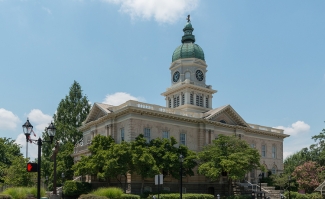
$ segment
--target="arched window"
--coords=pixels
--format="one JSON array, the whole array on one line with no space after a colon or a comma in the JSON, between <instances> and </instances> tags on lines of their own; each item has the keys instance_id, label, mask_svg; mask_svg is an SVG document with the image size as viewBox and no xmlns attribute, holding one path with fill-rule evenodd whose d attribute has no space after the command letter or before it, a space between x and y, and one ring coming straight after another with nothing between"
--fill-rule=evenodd
<instances>
[{"instance_id":1,"label":"arched window","mask_svg":"<svg viewBox=\"0 0 325 199\"><path fill-rule=\"evenodd\" d=\"M276 174L277 172L277 167L274 165L272 168L272 172L271 170L272 174Z\"/></svg>"}]
</instances>

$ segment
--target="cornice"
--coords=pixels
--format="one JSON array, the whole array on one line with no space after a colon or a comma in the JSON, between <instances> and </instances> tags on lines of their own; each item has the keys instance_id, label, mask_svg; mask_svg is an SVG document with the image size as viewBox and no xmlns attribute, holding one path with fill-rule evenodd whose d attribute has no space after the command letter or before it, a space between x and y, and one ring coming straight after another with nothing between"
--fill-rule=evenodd
<instances>
[{"instance_id":1,"label":"cornice","mask_svg":"<svg viewBox=\"0 0 325 199\"><path fill-rule=\"evenodd\" d=\"M208 120L203 118L195 118L179 115L163 112L147 109L140 108L136 107L128 106L117 111L104 116L96 120L83 125L78 129L81 131L85 131L91 128L92 126L100 124L105 122L108 120L117 118L123 115L135 113L135 114L146 115L158 118L162 118L175 120L192 123L197 123L197 124L201 123L208 124L212 125L216 127L222 127L230 129L240 129L244 131L256 134L270 136L285 139L283 138L289 137L289 135L271 132L258 129L254 129L248 126L248 127L238 125L234 125L226 124L220 122Z\"/></svg>"},{"instance_id":2,"label":"cornice","mask_svg":"<svg viewBox=\"0 0 325 199\"><path fill-rule=\"evenodd\" d=\"M212 89L199 86L189 83L183 83L183 84L179 86L171 87L165 92L160 95L166 96L176 92L178 92L185 89L185 88L189 88L195 90L208 93L212 95L213 94L217 92L217 90L214 90Z\"/></svg>"}]
</instances>

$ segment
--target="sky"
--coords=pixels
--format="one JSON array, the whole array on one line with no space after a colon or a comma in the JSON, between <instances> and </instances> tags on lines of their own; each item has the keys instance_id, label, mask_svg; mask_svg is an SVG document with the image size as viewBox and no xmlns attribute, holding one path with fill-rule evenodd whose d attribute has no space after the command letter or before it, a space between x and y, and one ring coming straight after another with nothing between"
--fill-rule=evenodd
<instances>
[{"instance_id":1,"label":"sky","mask_svg":"<svg viewBox=\"0 0 325 199\"><path fill-rule=\"evenodd\" d=\"M320 133L325 126L325 91L325 1L281 0L268 1L173 0L41 0L0 0L0 137L11 138L22 146L21 152L25 155L26 142L22 127L28 117L34 128L36 139L51 121L60 101L68 94L70 85L76 80L91 103L97 102L118 105L129 99L165 106L165 100L161 95L171 84L170 66L173 52L180 44L187 15L190 14L196 42L204 51L208 69L206 79L208 84L218 91L213 98L213 108L230 104L247 123L280 128L291 137L284 139L284 158L315 142L310 138ZM37 155L36 145L28 145L28 156L34 159Z\"/></svg>"}]
</instances>

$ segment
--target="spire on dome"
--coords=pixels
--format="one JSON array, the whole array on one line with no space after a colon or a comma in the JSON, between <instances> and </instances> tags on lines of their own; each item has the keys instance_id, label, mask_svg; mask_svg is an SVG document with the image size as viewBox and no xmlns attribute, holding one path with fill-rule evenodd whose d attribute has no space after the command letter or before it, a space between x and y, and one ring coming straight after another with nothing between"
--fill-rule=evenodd
<instances>
[{"instance_id":1,"label":"spire on dome","mask_svg":"<svg viewBox=\"0 0 325 199\"><path fill-rule=\"evenodd\" d=\"M194 43L195 41L195 37L192 33L194 29L192 26L190 19L190 15L188 15L187 18L187 23L183 29L184 35L182 37L182 43Z\"/></svg>"}]
</instances>

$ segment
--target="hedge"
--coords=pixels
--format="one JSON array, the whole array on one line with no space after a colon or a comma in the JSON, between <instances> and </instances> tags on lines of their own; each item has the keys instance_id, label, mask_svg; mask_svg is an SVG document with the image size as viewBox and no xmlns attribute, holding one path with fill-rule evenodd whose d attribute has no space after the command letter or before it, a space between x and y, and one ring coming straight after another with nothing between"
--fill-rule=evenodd
<instances>
[{"instance_id":1,"label":"hedge","mask_svg":"<svg viewBox=\"0 0 325 199\"><path fill-rule=\"evenodd\" d=\"M214 196L210 194L198 194L192 193L188 193L186 194L182 194L182 198L185 199L214 199ZM178 193L173 193L171 194L160 194L160 199L178 199L180 198L180 194ZM155 194L156 198L158 198L157 195L156 196Z\"/></svg>"},{"instance_id":2,"label":"hedge","mask_svg":"<svg viewBox=\"0 0 325 199\"><path fill-rule=\"evenodd\" d=\"M79 197L80 195L89 193L91 190L91 184L86 182L70 181L66 181L64 184L63 188L63 192L64 196L75 196Z\"/></svg>"}]
</instances>

